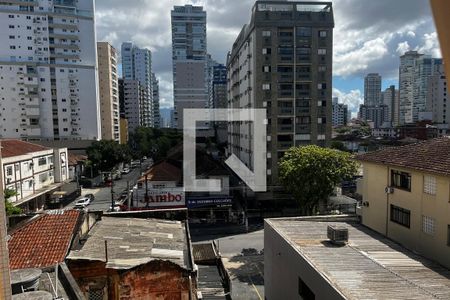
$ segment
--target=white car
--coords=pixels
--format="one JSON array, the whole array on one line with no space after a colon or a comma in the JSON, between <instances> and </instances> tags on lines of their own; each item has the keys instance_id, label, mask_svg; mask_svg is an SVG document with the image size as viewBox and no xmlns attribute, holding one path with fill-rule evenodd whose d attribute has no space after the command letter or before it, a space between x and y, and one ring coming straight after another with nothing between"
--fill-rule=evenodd
<instances>
[{"instance_id":1,"label":"white car","mask_svg":"<svg viewBox=\"0 0 450 300\"><path fill-rule=\"evenodd\" d=\"M91 199L87 197L83 197L76 201L75 206L75 208L84 208L88 206L91 202Z\"/></svg>"},{"instance_id":2,"label":"white car","mask_svg":"<svg viewBox=\"0 0 450 300\"><path fill-rule=\"evenodd\" d=\"M131 170L129 168L125 167L124 169L123 167L122 174L126 174L130 173Z\"/></svg>"}]
</instances>

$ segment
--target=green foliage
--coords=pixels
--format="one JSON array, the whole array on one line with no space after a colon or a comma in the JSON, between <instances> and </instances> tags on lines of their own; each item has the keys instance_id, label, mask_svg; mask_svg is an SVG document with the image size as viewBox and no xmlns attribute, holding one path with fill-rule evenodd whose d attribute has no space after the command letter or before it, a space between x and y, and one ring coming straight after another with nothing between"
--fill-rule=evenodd
<instances>
[{"instance_id":1,"label":"green foliage","mask_svg":"<svg viewBox=\"0 0 450 300\"><path fill-rule=\"evenodd\" d=\"M143 156L152 157L155 161L166 156L168 151L182 140L182 136L176 130L170 129L159 129L144 127L138 127L134 132L130 134L129 144L132 151L133 157L137 158L141 158Z\"/></svg>"},{"instance_id":2,"label":"green foliage","mask_svg":"<svg viewBox=\"0 0 450 300\"><path fill-rule=\"evenodd\" d=\"M15 191L12 189L5 189L4 191L5 205L6 215L9 216L14 215L18 215L22 213L22 209L18 207L16 207L8 200L12 197L17 195L16 191Z\"/></svg>"},{"instance_id":3,"label":"green foliage","mask_svg":"<svg viewBox=\"0 0 450 300\"><path fill-rule=\"evenodd\" d=\"M339 141L332 141L331 144L331 148L334 149L342 151L348 151L348 150L345 146L343 142Z\"/></svg>"},{"instance_id":4,"label":"green foliage","mask_svg":"<svg viewBox=\"0 0 450 300\"><path fill-rule=\"evenodd\" d=\"M89 164L93 166L97 169L101 171L111 171L118 163L129 161L131 158L131 154L127 145L123 145L118 143L114 141L106 140L102 140L93 143L87 150L88 159L90 162Z\"/></svg>"},{"instance_id":5,"label":"green foliage","mask_svg":"<svg viewBox=\"0 0 450 300\"><path fill-rule=\"evenodd\" d=\"M310 214L316 209L320 201L326 201L332 193L335 186L343 180L349 179L357 172L357 165L351 158L349 153L326 148L323 148L313 145L301 147L294 147L288 150L279 164L279 177L280 181L299 203L303 211Z\"/></svg>"}]
</instances>

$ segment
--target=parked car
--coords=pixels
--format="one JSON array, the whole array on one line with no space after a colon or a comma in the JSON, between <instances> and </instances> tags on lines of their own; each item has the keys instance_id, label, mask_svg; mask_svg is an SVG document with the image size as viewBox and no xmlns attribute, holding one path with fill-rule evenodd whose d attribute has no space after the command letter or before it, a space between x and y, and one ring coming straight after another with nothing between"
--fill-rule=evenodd
<instances>
[{"instance_id":1,"label":"parked car","mask_svg":"<svg viewBox=\"0 0 450 300\"><path fill-rule=\"evenodd\" d=\"M94 195L90 193L91 194L86 194L85 193L84 198L89 198L91 203L93 201L95 200L95 196Z\"/></svg>"},{"instance_id":2,"label":"parked car","mask_svg":"<svg viewBox=\"0 0 450 300\"><path fill-rule=\"evenodd\" d=\"M91 201L88 197L84 197L76 201L75 206L75 208L84 208L88 206L91 202Z\"/></svg>"},{"instance_id":3,"label":"parked car","mask_svg":"<svg viewBox=\"0 0 450 300\"><path fill-rule=\"evenodd\" d=\"M135 168L140 166L140 161L138 160L133 160L135 161L131 161L131 168Z\"/></svg>"},{"instance_id":4,"label":"parked car","mask_svg":"<svg viewBox=\"0 0 450 300\"><path fill-rule=\"evenodd\" d=\"M110 212L115 211L113 212L117 212L121 211L121 206L120 204L116 204L115 202L114 207L113 209L112 206L110 206L108 211Z\"/></svg>"},{"instance_id":5,"label":"parked car","mask_svg":"<svg viewBox=\"0 0 450 300\"><path fill-rule=\"evenodd\" d=\"M124 169L123 167L122 174L126 174L130 173L131 170L127 167L125 167Z\"/></svg>"},{"instance_id":6,"label":"parked car","mask_svg":"<svg viewBox=\"0 0 450 300\"><path fill-rule=\"evenodd\" d=\"M147 160L147 156L143 156L142 159L142 160L146 161L144 160Z\"/></svg>"}]
</instances>

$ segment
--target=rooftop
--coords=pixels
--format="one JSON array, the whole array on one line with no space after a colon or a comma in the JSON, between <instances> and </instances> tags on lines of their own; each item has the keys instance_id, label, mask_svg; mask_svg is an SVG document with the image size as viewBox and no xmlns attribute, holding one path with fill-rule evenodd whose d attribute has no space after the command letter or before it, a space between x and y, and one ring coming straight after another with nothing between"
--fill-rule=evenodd
<instances>
[{"instance_id":1,"label":"rooftop","mask_svg":"<svg viewBox=\"0 0 450 300\"><path fill-rule=\"evenodd\" d=\"M67 258L71 260L80 260L99 261L106 262L106 268L117 269L129 269L149 262L155 260L166 260L174 263L185 269L191 269L192 265L185 224L179 221L171 221L151 219L103 217L101 221L97 222L89 232L87 241L80 250L72 250ZM105 257L105 240L107 243L107 250L108 258Z\"/></svg>"},{"instance_id":2,"label":"rooftop","mask_svg":"<svg viewBox=\"0 0 450 300\"><path fill-rule=\"evenodd\" d=\"M410 299L450 299L450 271L437 264L411 252L394 242L358 223L355 219L348 217L307 217L301 218L266 219L267 224L273 228L291 244L303 258L307 261L337 290L348 299ZM327 225L335 225L349 229L349 240L347 245L338 247L328 242Z\"/></svg>"},{"instance_id":3,"label":"rooftop","mask_svg":"<svg viewBox=\"0 0 450 300\"><path fill-rule=\"evenodd\" d=\"M18 156L27 154L35 152L50 150L50 148L35 144L19 140L13 139L1 139L0 141L1 153L1 157L5 158Z\"/></svg>"},{"instance_id":4,"label":"rooftop","mask_svg":"<svg viewBox=\"0 0 450 300\"><path fill-rule=\"evenodd\" d=\"M10 269L45 268L63 262L68 252L72 242L73 235L77 228L80 212L76 210L53 210L41 215L23 227L11 233L11 237L8 244L10 259Z\"/></svg>"},{"instance_id":5,"label":"rooftop","mask_svg":"<svg viewBox=\"0 0 450 300\"><path fill-rule=\"evenodd\" d=\"M145 171L144 175L138 181L145 181L146 176L148 181L173 181L180 184L182 177L181 169L166 161L162 161L152 166L146 173Z\"/></svg>"},{"instance_id":6,"label":"rooftop","mask_svg":"<svg viewBox=\"0 0 450 300\"><path fill-rule=\"evenodd\" d=\"M356 159L360 161L406 168L433 173L446 176L450 176L450 138L448 137L439 138L420 142L413 144L397 147L391 147L376 151L356 156Z\"/></svg>"}]
</instances>

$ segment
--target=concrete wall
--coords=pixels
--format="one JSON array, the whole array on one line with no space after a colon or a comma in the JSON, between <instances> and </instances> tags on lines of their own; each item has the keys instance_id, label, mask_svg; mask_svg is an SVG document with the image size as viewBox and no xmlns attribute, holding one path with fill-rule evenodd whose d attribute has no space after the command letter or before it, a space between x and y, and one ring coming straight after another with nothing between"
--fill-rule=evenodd
<instances>
[{"instance_id":1,"label":"concrete wall","mask_svg":"<svg viewBox=\"0 0 450 300\"><path fill-rule=\"evenodd\" d=\"M363 202L368 202L370 206L363 206L362 215L362 223L367 226L393 239L408 248L442 264L448 268L450 267L450 261L448 239L450 220L450 178L401 168L364 163ZM411 174L411 192L395 188L392 194L385 194L385 187L390 185L390 174L392 169ZM410 210L410 228L398 224L390 221L390 205L394 205L405 209ZM436 177L436 195L424 194L424 179L426 175ZM428 234L423 231L423 216L434 218L434 226L435 230L433 234Z\"/></svg>"},{"instance_id":2,"label":"concrete wall","mask_svg":"<svg viewBox=\"0 0 450 300\"><path fill-rule=\"evenodd\" d=\"M315 299L345 299L338 291L334 289L326 279L320 275L284 237L271 226L270 221L265 221L264 230L264 273L265 295L265 300L290 299L302 299L299 293L299 277L306 284L315 295Z\"/></svg>"}]
</instances>

